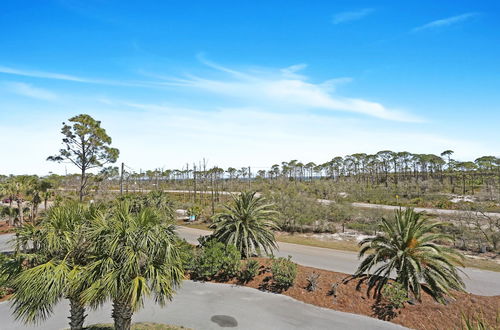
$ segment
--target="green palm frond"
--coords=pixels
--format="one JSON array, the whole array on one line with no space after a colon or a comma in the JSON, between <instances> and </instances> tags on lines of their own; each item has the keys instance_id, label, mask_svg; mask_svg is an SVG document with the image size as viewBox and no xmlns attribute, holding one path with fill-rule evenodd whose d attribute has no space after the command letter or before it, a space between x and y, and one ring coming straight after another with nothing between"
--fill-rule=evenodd
<instances>
[{"instance_id":1,"label":"green palm frond","mask_svg":"<svg viewBox=\"0 0 500 330\"><path fill-rule=\"evenodd\" d=\"M437 227L447 225L440 222L430 222L428 218L412 209L397 210L393 220L382 219L380 225L381 234L374 237L365 239L360 242L361 249L359 253L360 258L365 257L362 261L354 275L357 278L368 274L368 291L375 290L375 295L379 295L383 287L391 276L395 276L395 280L403 285L405 289L420 300L422 288L430 293L436 300L440 301L453 290L464 290L464 284L454 264L462 265L463 256L454 250L450 248L436 244L436 241L444 242L452 240L449 236L436 231Z\"/></svg>"},{"instance_id":2,"label":"green palm frond","mask_svg":"<svg viewBox=\"0 0 500 330\"><path fill-rule=\"evenodd\" d=\"M11 274L9 283L15 290L12 300L13 312L17 318L29 323L37 322L46 319L52 312L53 307L60 299L68 297L76 301L81 291L89 285L81 281L82 267L87 262L88 254L84 228L92 214L89 207L75 202L66 202L53 207L47 212L38 226L25 224L17 230L16 235L17 246L20 247L8 263L1 268L9 266Z\"/></svg>"},{"instance_id":3,"label":"green palm frond","mask_svg":"<svg viewBox=\"0 0 500 330\"><path fill-rule=\"evenodd\" d=\"M101 213L93 219L88 231L88 239L96 243L91 246L93 258L86 268L86 281L93 284L82 293L82 300L94 307L109 299L118 302L117 306L128 305L134 312L142 307L144 296L154 295L156 301L163 304L172 299L175 290L181 283L184 277L184 273L181 256L176 246L178 238L175 233L175 227L164 213L148 207L143 207L139 209L131 208L130 203L126 201L117 204L113 211L106 214Z\"/></svg>"},{"instance_id":4,"label":"green palm frond","mask_svg":"<svg viewBox=\"0 0 500 330\"><path fill-rule=\"evenodd\" d=\"M225 207L225 211L215 216L215 220L212 226L214 228L213 237L222 243L235 245L240 252L245 257L249 257L256 253L264 252L266 254L272 254L274 249L278 249L273 230L279 229L275 221L277 213L273 208L273 204L266 204L264 197L257 197L255 192L245 192L237 196L233 196L233 202Z\"/></svg>"}]
</instances>

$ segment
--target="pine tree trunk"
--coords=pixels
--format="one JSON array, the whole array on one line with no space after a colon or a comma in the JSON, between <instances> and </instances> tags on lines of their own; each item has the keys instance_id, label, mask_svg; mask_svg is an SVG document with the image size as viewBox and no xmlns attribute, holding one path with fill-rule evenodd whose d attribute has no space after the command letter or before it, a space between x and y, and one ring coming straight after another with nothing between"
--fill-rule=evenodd
<instances>
[{"instance_id":1,"label":"pine tree trunk","mask_svg":"<svg viewBox=\"0 0 500 330\"><path fill-rule=\"evenodd\" d=\"M131 330L131 321L133 313L132 308L129 304L119 301L115 300L113 303L113 310L112 315L114 322L115 330Z\"/></svg>"},{"instance_id":2,"label":"pine tree trunk","mask_svg":"<svg viewBox=\"0 0 500 330\"><path fill-rule=\"evenodd\" d=\"M73 330L79 330L83 329L83 327L84 321L86 317L85 312L85 308L77 299L69 298L70 304L70 315L69 320L70 318L70 329Z\"/></svg>"}]
</instances>

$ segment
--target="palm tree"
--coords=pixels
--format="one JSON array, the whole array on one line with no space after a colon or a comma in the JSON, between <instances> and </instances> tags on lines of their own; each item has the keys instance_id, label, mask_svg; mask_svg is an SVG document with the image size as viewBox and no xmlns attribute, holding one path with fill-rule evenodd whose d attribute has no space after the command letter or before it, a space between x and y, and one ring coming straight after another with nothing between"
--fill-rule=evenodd
<instances>
[{"instance_id":1,"label":"palm tree","mask_svg":"<svg viewBox=\"0 0 500 330\"><path fill-rule=\"evenodd\" d=\"M212 236L219 241L227 244L231 244L235 245L243 257L248 257L263 250L267 254L272 254L272 249L277 249L277 245L273 230L278 230L279 228L275 222L277 212L272 209L272 204L267 204L263 197L256 197L256 192L243 192L237 196L233 196L233 204L225 206L225 211L215 216L215 220L211 227L215 229Z\"/></svg>"},{"instance_id":2,"label":"palm tree","mask_svg":"<svg viewBox=\"0 0 500 330\"><path fill-rule=\"evenodd\" d=\"M445 294L449 294L451 290L463 290L464 284L458 273L454 263L461 264L462 256L451 248L437 245L436 241L444 242L452 240L450 236L435 232L434 229L445 224L440 222L430 222L422 213L417 213L412 209L400 210L395 211L395 218L391 221L382 218L381 227L382 234L360 241L361 250L359 254L360 258L369 252L369 254L362 262L353 277L361 277L368 273L368 291L375 289L375 294L379 295L382 289L388 282L391 275L396 274L395 281L399 283L419 301L421 297L421 289L425 290L436 300L442 302ZM374 272L370 273L371 268L377 268Z\"/></svg>"},{"instance_id":3,"label":"palm tree","mask_svg":"<svg viewBox=\"0 0 500 330\"><path fill-rule=\"evenodd\" d=\"M92 209L76 202L69 202L54 207L49 210L38 228L31 224L27 224L19 228L17 233L18 245L23 247L22 254L18 248L17 257L22 266L20 272L13 277L12 285L15 290L12 298L14 314L20 319L27 323L35 322L46 319L52 312L55 305L64 297L70 300L70 329L82 329L85 317L85 308L80 299L80 294L86 285L82 281L82 268L87 262L89 241L85 240L85 230L88 219L94 214ZM27 249L28 243L31 243L31 248Z\"/></svg>"},{"instance_id":4,"label":"palm tree","mask_svg":"<svg viewBox=\"0 0 500 330\"><path fill-rule=\"evenodd\" d=\"M90 226L88 239L94 243L92 248L93 260L85 269L85 282L93 283L82 295L83 301L97 307L109 298L113 303L113 309L112 316L114 320L115 329L121 330L130 329L132 314L142 307L144 297L153 294L156 301L163 306L167 301L172 299L175 288L180 285L184 277L181 255L177 243L178 239L174 231L175 226L157 211L147 206L136 211L132 210L128 203L122 201L110 214L103 214L94 218Z\"/></svg>"},{"instance_id":5,"label":"palm tree","mask_svg":"<svg viewBox=\"0 0 500 330\"><path fill-rule=\"evenodd\" d=\"M9 208L13 210L13 202L16 198L17 188L15 183L13 179L11 179L4 183L1 188L2 188L2 195L8 197L9 203ZM16 212L9 211L9 225L12 226L14 225L15 216L11 216L18 213Z\"/></svg>"}]
</instances>

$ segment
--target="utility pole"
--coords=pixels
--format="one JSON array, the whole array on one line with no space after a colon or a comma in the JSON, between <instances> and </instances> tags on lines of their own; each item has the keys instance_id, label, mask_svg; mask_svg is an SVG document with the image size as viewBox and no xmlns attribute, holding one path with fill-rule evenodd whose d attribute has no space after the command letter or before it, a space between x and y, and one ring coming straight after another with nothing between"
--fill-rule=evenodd
<instances>
[{"instance_id":1,"label":"utility pole","mask_svg":"<svg viewBox=\"0 0 500 330\"><path fill-rule=\"evenodd\" d=\"M190 200L191 195L190 186L190 178L189 169L189 165L190 164L186 163L186 177L187 179L185 183L188 190L187 199L188 203Z\"/></svg>"},{"instance_id":2,"label":"utility pole","mask_svg":"<svg viewBox=\"0 0 500 330\"><path fill-rule=\"evenodd\" d=\"M251 191L251 168L249 165L248 170L248 175L249 187L249 191Z\"/></svg>"},{"instance_id":3,"label":"utility pole","mask_svg":"<svg viewBox=\"0 0 500 330\"><path fill-rule=\"evenodd\" d=\"M197 188L196 183L196 165L192 165L194 166L193 174L194 178L194 195L193 193L194 199L194 203L196 203L196 192Z\"/></svg>"},{"instance_id":4,"label":"utility pole","mask_svg":"<svg viewBox=\"0 0 500 330\"><path fill-rule=\"evenodd\" d=\"M214 171L211 171L211 202L212 210L212 214L213 216L215 212L214 203Z\"/></svg>"},{"instance_id":5,"label":"utility pole","mask_svg":"<svg viewBox=\"0 0 500 330\"><path fill-rule=\"evenodd\" d=\"M123 193L123 184L124 168L124 164L122 161L121 165L120 182L120 195L124 194Z\"/></svg>"}]
</instances>

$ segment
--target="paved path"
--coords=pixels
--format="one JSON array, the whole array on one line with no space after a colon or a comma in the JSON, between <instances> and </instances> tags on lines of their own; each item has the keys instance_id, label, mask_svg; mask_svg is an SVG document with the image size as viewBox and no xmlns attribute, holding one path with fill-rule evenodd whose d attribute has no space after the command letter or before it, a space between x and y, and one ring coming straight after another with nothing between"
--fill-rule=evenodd
<instances>
[{"instance_id":1,"label":"paved path","mask_svg":"<svg viewBox=\"0 0 500 330\"><path fill-rule=\"evenodd\" d=\"M346 313L318 307L300 302L284 295L262 292L256 289L219 284L184 281L183 286L179 289L172 302L163 308L155 304L152 299L147 299L143 309L134 315L133 322L153 322L180 325L199 330L228 328L253 330L258 329L288 330L297 329L405 329L400 326L365 316ZM0 303L0 329L5 330L30 329L41 329L53 330L67 328L69 308L67 301L63 301L55 307L53 316L37 326L27 326L15 321L11 314L9 302ZM106 323L111 323L111 308L109 303L95 311L89 311L85 324Z\"/></svg>"},{"instance_id":2,"label":"paved path","mask_svg":"<svg viewBox=\"0 0 500 330\"><path fill-rule=\"evenodd\" d=\"M291 255L293 260L299 264L306 266L346 273L353 274L360 262L355 252L342 251L301 245L288 243L278 242L279 247L278 256L286 256ZM463 276L467 291L475 294L489 296L496 295L500 295L500 272L495 272L471 268L464 268L465 276ZM197 243L197 238L202 235L206 235L210 233L209 231L183 227L178 227L178 233L190 243Z\"/></svg>"},{"instance_id":3,"label":"paved path","mask_svg":"<svg viewBox=\"0 0 500 330\"><path fill-rule=\"evenodd\" d=\"M11 245L10 242L14 237L14 235L12 234L0 234L0 252L5 252L14 250Z\"/></svg>"}]
</instances>

